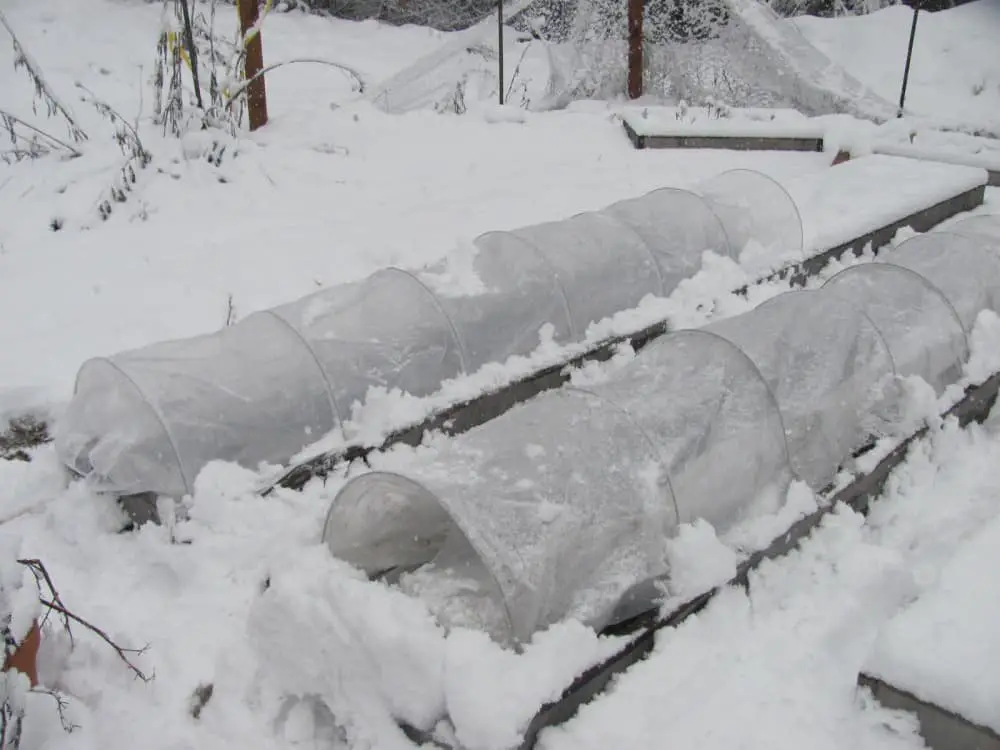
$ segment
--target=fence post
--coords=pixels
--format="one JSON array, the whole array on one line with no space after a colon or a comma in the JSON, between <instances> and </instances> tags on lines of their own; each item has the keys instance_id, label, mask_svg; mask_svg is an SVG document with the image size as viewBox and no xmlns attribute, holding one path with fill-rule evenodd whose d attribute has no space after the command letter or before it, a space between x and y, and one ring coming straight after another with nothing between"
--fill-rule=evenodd
<instances>
[{"instance_id":1,"label":"fence post","mask_svg":"<svg viewBox=\"0 0 1000 750\"><path fill-rule=\"evenodd\" d=\"M260 30L254 28L259 19L258 0L237 0L241 34L245 45L244 72L245 80L249 82L247 86L248 117L250 130L254 131L266 124L268 120L265 79L261 72L263 68L262 42Z\"/></svg>"},{"instance_id":2,"label":"fence post","mask_svg":"<svg viewBox=\"0 0 1000 750\"><path fill-rule=\"evenodd\" d=\"M897 117L903 117L904 106L909 74L910 70L919 10L919 0L914 0L912 22L910 32L906 59L902 83Z\"/></svg>"},{"instance_id":3,"label":"fence post","mask_svg":"<svg viewBox=\"0 0 1000 750\"><path fill-rule=\"evenodd\" d=\"M643 30L644 0L627 0L628 4L628 81L627 85L629 98L636 99L642 95L643 83Z\"/></svg>"}]
</instances>

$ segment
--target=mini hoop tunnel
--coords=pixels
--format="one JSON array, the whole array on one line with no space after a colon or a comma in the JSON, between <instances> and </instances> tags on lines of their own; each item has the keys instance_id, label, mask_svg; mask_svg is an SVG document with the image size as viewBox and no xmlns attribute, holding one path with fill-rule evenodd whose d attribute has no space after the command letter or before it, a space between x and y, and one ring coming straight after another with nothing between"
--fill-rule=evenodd
<instances>
[{"instance_id":1,"label":"mini hoop tunnel","mask_svg":"<svg viewBox=\"0 0 1000 750\"><path fill-rule=\"evenodd\" d=\"M324 379L306 347L279 320L260 312L214 334L178 341L170 341L86 363L78 373L75 397L55 429L62 461L91 475L104 490L123 494L150 492L176 497L191 493L197 473L211 460L233 461L253 467L264 461L286 461L306 444L333 430L338 424Z\"/></svg>"},{"instance_id":2,"label":"mini hoop tunnel","mask_svg":"<svg viewBox=\"0 0 1000 750\"><path fill-rule=\"evenodd\" d=\"M392 568L425 567L410 578L404 575L399 585L440 603L438 615L447 624L466 624L470 615L499 642L518 642L568 614L593 623L607 617L628 585L663 572L662 547L665 529L676 525L669 483L660 478L658 459L646 436L621 409L585 391L553 391L447 443L435 460L411 469L404 481L377 472L352 481L333 499L323 537L333 553L371 573ZM389 540L404 538L397 556Z\"/></svg>"},{"instance_id":3,"label":"mini hoop tunnel","mask_svg":"<svg viewBox=\"0 0 1000 750\"><path fill-rule=\"evenodd\" d=\"M372 387L424 396L438 391L446 380L538 349L542 326L551 325L555 342L582 341L590 325L636 307L646 295L667 295L700 269L704 250L736 258L749 234L769 244L801 246L801 226L789 197L770 177L735 169L701 185L704 195L668 188L562 221L479 236L468 264L443 262L416 275L396 268L380 270L366 279L319 291L302 299L248 317L213 335L154 345L108 357L106 368L89 362L80 371L74 399L55 429L56 449L64 464L92 478L99 489L120 494L147 492L178 496L191 492L199 471L212 460L236 461L248 467L284 462L329 432L350 424L355 406L365 401Z\"/></svg>"}]
</instances>

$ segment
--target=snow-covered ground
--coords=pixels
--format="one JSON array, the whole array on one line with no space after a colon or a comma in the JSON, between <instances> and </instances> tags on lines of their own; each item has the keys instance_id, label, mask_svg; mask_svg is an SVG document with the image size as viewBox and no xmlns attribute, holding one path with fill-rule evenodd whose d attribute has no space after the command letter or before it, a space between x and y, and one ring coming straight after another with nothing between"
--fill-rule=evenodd
<instances>
[{"instance_id":1,"label":"snow-covered ground","mask_svg":"<svg viewBox=\"0 0 1000 750\"><path fill-rule=\"evenodd\" d=\"M911 113L969 127L1000 131L1000 56L995 54L996 29L1000 26L1000 1L980 0L945 12L919 14L906 97L906 109ZM793 20L807 39L830 58L891 103L899 100L913 11L904 5L894 5L867 16L828 19L801 17Z\"/></svg>"},{"instance_id":2,"label":"snow-covered ground","mask_svg":"<svg viewBox=\"0 0 1000 750\"><path fill-rule=\"evenodd\" d=\"M92 139L81 159L0 164L0 415L37 406L56 409L70 397L75 370L86 357L222 327L231 297L238 317L390 264L420 267L480 232L562 217L666 185L686 186L725 169L750 166L787 179L825 166L828 155L634 151L607 106L589 106L512 118L475 104L462 116L419 112L395 118L355 102L349 79L334 69L310 66L282 68L267 77L271 125L228 145L221 165L209 164L210 136L165 139L148 121L159 6L131 0L7 0L1 10ZM334 561L318 542L325 508L342 481L262 498L252 493L259 476L231 465L213 465L200 476L187 519L118 535L123 520L111 502L67 481L48 445L27 464L0 461L0 533L19 540L21 555L44 559L67 606L125 646L150 647L132 659L155 680L138 682L106 645L77 626L75 649L53 629L42 646L41 681L66 695L73 733L62 731L51 695L31 695L24 750L254 748L409 747L392 718L427 727L446 710L469 749L507 747L533 712L581 668L615 646L570 622L539 635L522 656L504 651L470 630L444 634L423 605ZM565 727L542 736L545 747L652 747L668 738L677 747L921 747L911 719L877 708L852 687L880 622L936 575L963 535L1000 514L1000 490L992 469L1000 455L997 423L963 432L948 428L901 470L868 524L845 510L798 552L761 570L749 595L729 591L698 618L661 638L654 658L619 681L616 690ZM966 45L957 34L992 34L996 0L922 19L911 91L913 110L982 122L1000 111L997 59L988 40ZM292 13L269 17L263 35L267 61L312 56L348 63L373 83L437 47L444 35L422 29L344 23ZM824 51L891 100L898 78L887 30L906 27L906 11L893 8L862 20L798 22ZM78 98L77 80L131 118L140 113L140 134L155 158L105 223L96 211L122 161L107 121ZM64 138L62 123L31 112L32 87L22 71L0 66L0 105ZM680 540L677 559L695 559L691 578L728 567L727 551L703 528ZM918 62L951 48L955 62L930 71ZM191 710L194 693L212 693L200 712Z\"/></svg>"}]
</instances>

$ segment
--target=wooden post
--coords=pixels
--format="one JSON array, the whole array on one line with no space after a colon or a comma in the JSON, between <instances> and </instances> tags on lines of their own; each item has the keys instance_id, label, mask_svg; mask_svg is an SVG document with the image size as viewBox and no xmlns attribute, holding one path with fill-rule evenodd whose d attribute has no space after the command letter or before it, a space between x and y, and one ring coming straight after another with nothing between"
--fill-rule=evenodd
<instances>
[{"instance_id":1,"label":"wooden post","mask_svg":"<svg viewBox=\"0 0 1000 750\"><path fill-rule=\"evenodd\" d=\"M249 81L247 88L248 114L250 131L254 131L266 124L268 119L265 80L261 72L263 68L263 59L261 35L258 29L246 43L244 70L245 80ZM237 0L241 34L244 40L258 22L259 18L258 0Z\"/></svg>"},{"instance_id":2,"label":"wooden post","mask_svg":"<svg viewBox=\"0 0 1000 750\"><path fill-rule=\"evenodd\" d=\"M644 0L628 0L628 97L635 100L642 95L643 83L643 30Z\"/></svg>"}]
</instances>

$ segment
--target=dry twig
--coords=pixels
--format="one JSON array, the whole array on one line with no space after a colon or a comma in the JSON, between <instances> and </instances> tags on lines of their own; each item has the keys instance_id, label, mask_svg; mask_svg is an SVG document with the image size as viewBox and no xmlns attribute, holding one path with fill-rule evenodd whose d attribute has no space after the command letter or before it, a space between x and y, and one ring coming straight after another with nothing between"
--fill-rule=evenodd
<instances>
[{"instance_id":1,"label":"dry twig","mask_svg":"<svg viewBox=\"0 0 1000 750\"><path fill-rule=\"evenodd\" d=\"M137 678L146 683L153 679L153 675L148 676L129 659L128 654L140 655L146 652L148 645L138 649L121 647L101 629L60 605L52 601L42 598L38 599L42 605L65 616L81 625L99 637L117 653L120 658Z\"/></svg>"},{"instance_id":2,"label":"dry twig","mask_svg":"<svg viewBox=\"0 0 1000 750\"><path fill-rule=\"evenodd\" d=\"M38 559L18 559L18 563L25 566L31 571L35 578L39 591L40 597L42 594L42 584L44 583L48 590L53 601L64 608L65 606L43 562ZM71 629L69 616L64 614L63 617L64 625L70 640L71 645L75 645L74 637ZM47 620L48 612L40 625L44 625Z\"/></svg>"}]
</instances>

